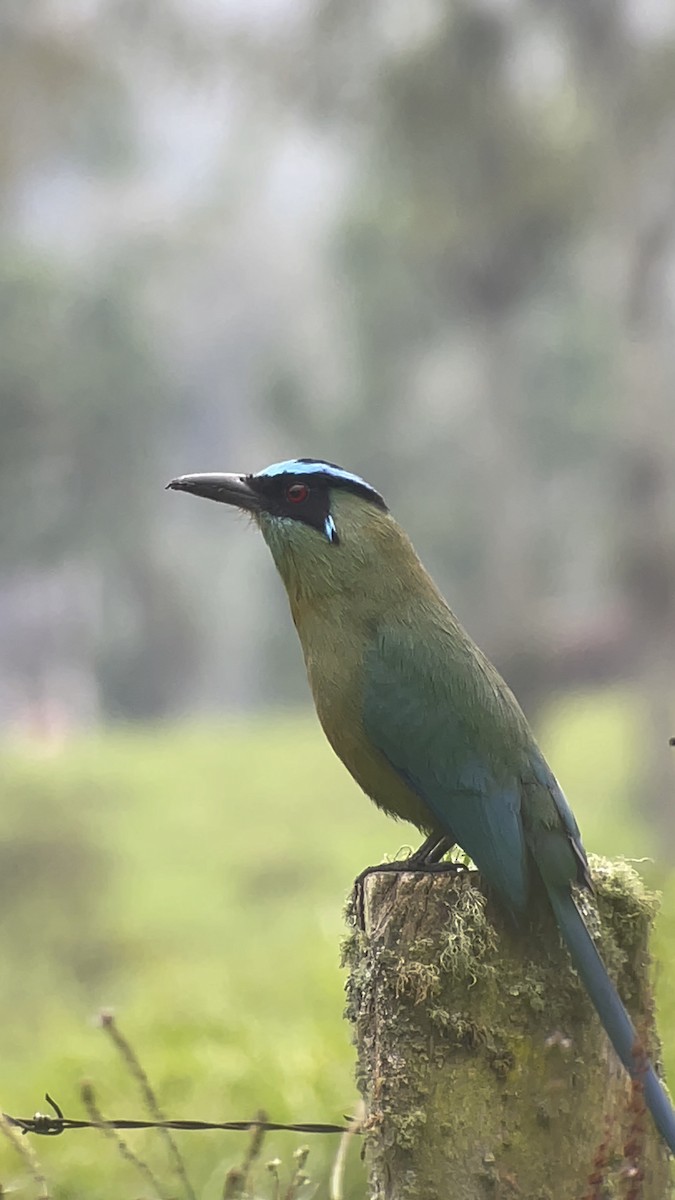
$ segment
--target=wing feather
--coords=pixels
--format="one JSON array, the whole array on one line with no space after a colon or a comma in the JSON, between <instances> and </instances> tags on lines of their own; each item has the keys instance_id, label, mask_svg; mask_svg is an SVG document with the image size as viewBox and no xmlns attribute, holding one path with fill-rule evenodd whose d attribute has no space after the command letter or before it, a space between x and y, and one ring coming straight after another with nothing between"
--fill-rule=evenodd
<instances>
[{"instance_id":1,"label":"wing feather","mask_svg":"<svg viewBox=\"0 0 675 1200\"><path fill-rule=\"evenodd\" d=\"M380 635L365 665L364 724L367 735L399 775L429 809L436 823L453 836L512 909L519 911L525 907L528 892L526 847L521 816L521 783L517 772L510 770L483 746L479 728L467 713L479 713L480 704L467 704L461 672L438 671L417 652L410 654L405 637L395 630Z\"/></svg>"}]
</instances>

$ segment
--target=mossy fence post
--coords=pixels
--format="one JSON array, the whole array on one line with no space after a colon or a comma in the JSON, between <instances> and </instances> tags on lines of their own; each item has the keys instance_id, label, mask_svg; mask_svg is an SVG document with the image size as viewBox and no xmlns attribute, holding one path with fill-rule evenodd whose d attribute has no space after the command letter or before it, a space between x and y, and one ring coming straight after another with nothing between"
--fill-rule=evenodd
<instances>
[{"instance_id":1,"label":"mossy fence post","mask_svg":"<svg viewBox=\"0 0 675 1200\"><path fill-rule=\"evenodd\" d=\"M366 1104L366 1152L372 1200L666 1200L670 1194L668 1157L645 1107L639 1084L632 1084L618 1062L561 945L552 917L545 911L525 936L482 894L474 871L453 875L373 874L365 880L365 932L354 930L347 939L348 1007L358 1053L358 1082ZM656 903L627 864L593 860L600 923L590 902L586 914L642 1039L655 1062L659 1057L649 974L648 942Z\"/></svg>"}]
</instances>

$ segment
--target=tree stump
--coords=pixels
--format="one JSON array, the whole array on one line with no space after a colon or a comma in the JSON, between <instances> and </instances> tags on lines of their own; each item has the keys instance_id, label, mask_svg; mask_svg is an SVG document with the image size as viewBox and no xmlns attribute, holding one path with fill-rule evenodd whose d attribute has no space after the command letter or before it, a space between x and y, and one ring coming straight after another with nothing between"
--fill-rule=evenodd
<instances>
[{"instance_id":1,"label":"tree stump","mask_svg":"<svg viewBox=\"0 0 675 1200\"><path fill-rule=\"evenodd\" d=\"M643 1101L641 1087L628 1078L571 966L547 905L524 931L482 893L477 872L463 872L453 875L373 874L365 882L365 932L354 930L346 941L348 1009L358 1053L358 1082L367 1107L366 1150L372 1200L663 1200L670 1194L668 1156ZM599 913L585 895L579 900L605 960L654 1063L659 1057L650 984L648 942L657 903L627 864L591 859Z\"/></svg>"}]
</instances>

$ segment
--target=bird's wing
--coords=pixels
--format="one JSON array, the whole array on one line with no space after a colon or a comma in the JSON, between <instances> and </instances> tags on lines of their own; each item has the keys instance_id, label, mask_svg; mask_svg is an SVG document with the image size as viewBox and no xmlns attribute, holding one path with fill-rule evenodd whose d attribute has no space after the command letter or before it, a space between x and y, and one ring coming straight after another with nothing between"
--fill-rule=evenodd
<instances>
[{"instance_id":1,"label":"bird's wing","mask_svg":"<svg viewBox=\"0 0 675 1200\"><path fill-rule=\"evenodd\" d=\"M437 825L451 833L513 910L523 910L527 897L527 858L521 814L521 784L518 773L499 761L500 755L490 752L490 680L475 679L469 662L467 672L453 662L439 661L438 649L411 644L404 631L381 631L364 664L364 725L367 736L416 795L427 805ZM485 687L485 697L475 694Z\"/></svg>"},{"instance_id":2,"label":"bird's wing","mask_svg":"<svg viewBox=\"0 0 675 1200\"><path fill-rule=\"evenodd\" d=\"M530 793L525 804L525 834L528 845L547 886L564 887L574 883L593 891L587 860L578 825L564 794L553 773L537 747L533 747L529 759L529 770L524 785L525 791Z\"/></svg>"}]
</instances>

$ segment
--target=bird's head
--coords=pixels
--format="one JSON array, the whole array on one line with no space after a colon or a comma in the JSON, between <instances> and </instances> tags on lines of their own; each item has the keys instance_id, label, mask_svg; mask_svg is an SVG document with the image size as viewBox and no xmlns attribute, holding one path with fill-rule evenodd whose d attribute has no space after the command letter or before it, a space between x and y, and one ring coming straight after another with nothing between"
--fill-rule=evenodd
<instances>
[{"instance_id":1,"label":"bird's head","mask_svg":"<svg viewBox=\"0 0 675 1200\"><path fill-rule=\"evenodd\" d=\"M167 487L225 503L249 514L259 527L291 596L301 594L309 597L354 585L357 577L363 578L368 566L377 566L392 537L405 536L389 515L385 501L377 490L360 477L334 464L319 460L303 458L273 464L255 474L197 474L177 477Z\"/></svg>"}]
</instances>

